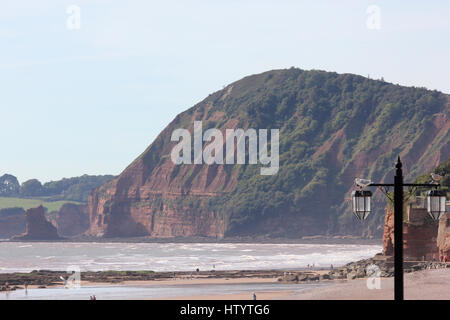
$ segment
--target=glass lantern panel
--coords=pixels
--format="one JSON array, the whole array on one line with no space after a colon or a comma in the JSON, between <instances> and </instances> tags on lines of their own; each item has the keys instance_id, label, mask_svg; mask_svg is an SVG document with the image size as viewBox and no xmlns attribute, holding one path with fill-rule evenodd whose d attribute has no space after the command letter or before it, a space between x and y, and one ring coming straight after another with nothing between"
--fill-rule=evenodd
<instances>
[{"instance_id":1,"label":"glass lantern panel","mask_svg":"<svg viewBox=\"0 0 450 320\"><path fill-rule=\"evenodd\" d=\"M365 197L366 201L366 210L369 214L371 210L371 197Z\"/></svg>"},{"instance_id":2,"label":"glass lantern panel","mask_svg":"<svg viewBox=\"0 0 450 320\"><path fill-rule=\"evenodd\" d=\"M446 198L445 196L441 196L440 199L440 211L443 213L441 214L445 213L446 207Z\"/></svg>"},{"instance_id":3,"label":"glass lantern panel","mask_svg":"<svg viewBox=\"0 0 450 320\"><path fill-rule=\"evenodd\" d=\"M358 202L357 211L359 212L363 212L364 210L365 201L364 203L364 197L358 197Z\"/></svg>"}]
</instances>

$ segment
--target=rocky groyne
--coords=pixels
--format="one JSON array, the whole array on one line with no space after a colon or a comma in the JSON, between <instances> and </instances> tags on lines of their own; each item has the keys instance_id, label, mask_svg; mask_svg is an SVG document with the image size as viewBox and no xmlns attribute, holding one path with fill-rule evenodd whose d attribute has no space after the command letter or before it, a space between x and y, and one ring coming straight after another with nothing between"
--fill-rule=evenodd
<instances>
[{"instance_id":1,"label":"rocky groyne","mask_svg":"<svg viewBox=\"0 0 450 320\"><path fill-rule=\"evenodd\" d=\"M394 277L394 262L387 260L381 258L381 255L378 255L373 258L361 260L356 262L349 263L341 267L335 268L328 270L289 272L277 280L283 282L310 282L328 280L351 280L359 278L376 277ZM450 268L450 263L443 263L435 261L409 261L404 263L404 273L408 273L422 270L433 269Z\"/></svg>"}]
</instances>

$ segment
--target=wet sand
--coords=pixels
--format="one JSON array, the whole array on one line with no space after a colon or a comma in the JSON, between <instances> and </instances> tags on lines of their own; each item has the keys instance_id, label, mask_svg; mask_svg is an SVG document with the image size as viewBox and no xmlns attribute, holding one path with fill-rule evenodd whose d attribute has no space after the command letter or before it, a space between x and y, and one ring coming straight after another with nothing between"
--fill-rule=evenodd
<instances>
[{"instance_id":1,"label":"wet sand","mask_svg":"<svg viewBox=\"0 0 450 320\"><path fill-rule=\"evenodd\" d=\"M251 284L277 284L278 277L229 277L217 278L197 276L191 279L186 277L179 277L170 279L146 280L126 280L118 283L89 281L82 281L81 286L114 287L125 287L171 286L188 287L195 285L209 285L213 286L227 284L249 284L248 289L243 292L228 294L190 295L181 295L163 299L177 300L181 299L190 300L252 300L254 291L258 300L392 300L394 296L394 281L393 277L380 279L380 289L367 289L367 278L348 280L339 280L321 281L322 286L312 286L299 291L289 284L285 284L285 289L273 288L276 290L256 291L252 290ZM405 274L405 299L412 299L423 300L427 299L450 300L450 268L444 269L424 270ZM51 287L63 287L62 283ZM148 299L148 297L142 296L137 299ZM30 285L29 290L38 286Z\"/></svg>"},{"instance_id":2,"label":"wet sand","mask_svg":"<svg viewBox=\"0 0 450 320\"><path fill-rule=\"evenodd\" d=\"M327 287L310 290L294 295L288 295L283 297L283 299L288 299L311 300L309 299L320 300L328 299L335 300L389 300L394 299L394 278L382 278L381 281L380 289L367 289L367 279L357 279ZM405 274L404 279L404 298L407 300L450 300L450 269L426 270Z\"/></svg>"},{"instance_id":3,"label":"wet sand","mask_svg":"<svg viewBox=\"0 0 450 320\"><path fill-rule=\"evenodd\" d=\"M212 295L206 296L206 295L183 297L183 296L171 298L166 300L253 300L253 291L249 291L248 293L229 294L223 295ZM283 300L286 295L292 294L292 291L286 290L288 291L268 291L260 292L256 291L257 300L274 300L279 299Z\"/></svg>"},{"instance_id":4,"label":"wet sand","mask_svg":"<svg viewBox=\"0 0 450 320\"><path fill-rule=\"evenodd\" d=\"M196 277L191 279L185 278L177 278L169 280L160 280L138 281L123 281L119 283L110 283L98 282L82 281L80 285L93 286L105 286L103 287L112 286L136 286L134 287L143 286L167 286L174 285L172 286L193 285L207 285L230 284L240 284L263 283L276 283L278 278L204 278L204 279Z\"/></svg>"},{"instance_id":5,"label":"wet sand","mask_svg":"<svg viewBox=\"0 0 450 320\"><path fill-rule=\"evenodd\" d=\"M394 299L394 278L380 278L380 289L368 289L367 284L367 279L358 279L346 281L329 281L330 285L308 289L302 292L292 292L287 286L286 290L273 292L256 292L257 299L278 300L390 300ZM439 269L437 270L426 270L405 274L404 280L405 284L405 300L450 300L450 269ZM203 296L179 297L177 299L198 300L208 299L211 300L252 300L252 291L247 293L234 294L211 296L207 297Z\"/></svg>"}]
</instances>

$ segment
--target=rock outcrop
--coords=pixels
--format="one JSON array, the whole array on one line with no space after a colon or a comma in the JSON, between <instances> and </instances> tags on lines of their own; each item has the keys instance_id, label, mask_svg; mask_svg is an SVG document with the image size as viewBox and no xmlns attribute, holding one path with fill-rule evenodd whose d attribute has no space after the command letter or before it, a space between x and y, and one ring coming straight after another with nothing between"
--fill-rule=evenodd
<instances>
[{"instance_id":1,"label":"rock outcrop","mask_svg":"<svg viewBox=\"0 0 450 320\"><path fill-rule=\"evenodd\" d=\"M12 237L12 240L57 240L61 239L58 234L56 228L46 219L45 214L45 209L42 205L37 207L28 209L26 212L26 229L25 233L18 235Z\"/></svg>"},{"instance_id":2,"label":"rock outcrop","mask_svg":"<svg viewBox=\"0 0 450 320\"><path fill-rule=\"evenodd\" d=\"M400 155L403 161L405 178L414 177L430 170L450 156L450 98L445 94L418 88L409 88L347 74L342 75L319 71L305 71L292 68L288 70L276 70L244 78L211 95L190 109L178 115L160 134L152 144L115 179L94 190L89 197L90 223L89 235L108 237L142 236L159 237L207 236L212 237L261 235L279 237L299 237L320 234L346 234L359 235L370 226L370 235L379 237L385 199L374 197L374 211L364 226L355 223L350 212L350 203L345 201L356 177L362 177L382 182L392 180L394 160ZM280 169L274 176L260 176L261 165L174 164L171 159L172 148L178 143L170 139L175 129L185 128L193 135L193 121L202 121L204 130L212 128L219 129L224 137L226 129L280 129Z\"/></svg>"},{"instance_id":3,"label":"rock outcrop","mask_svg":"<svg viewBox=\"0 0 450 320\"><path fill-rule=\"evenodd\" d=\"M385 207L385 219L383 237L383 255L388 256L393 256L394 252L394 214L393 208L389 207Z\"/></svg>"},{"instance_id":4,"label":"rock outcrop","mask_svg":"<svg viewBox=\"0 0 450 320\"><path fill-rule=\"evenodd\" d=\"M82 205L69 203L65 203L58 212L52 212L52 216L51 223L57 228L59 236L66 237L73 237L84 234L89 228L89 210L88 205Z\"/></svg>"},{"instance_id":5,"label":"rock outcrop","mask_svg":"<svg viewBox=\"0 0 450 320\"><path fill-rule=\"evenodd\" d=\"M445 256L449 261L450 257L450 213L447 212L440 220L439 223L439 227L437 243L439 251L439 256L440 262Z\"/></svg>"},{"instance_id":6,"label":"rock outcrop","mask_svg":"<svg viewBox=\"0 0 450 320\"><path fill-rule=\"evenodd\" d=\"M417 208L407 207L407 218L403 225L404 259L417 261L438 259L438 248L436 243L438 232L438 224L429 217L425 208ZM383 254L387 256L394 256L394 213L392 208L388 207L386 210L384 234L383 237Z\"/></svg>"},{"instance_id":7,"label":"rock outcrop","mask_svg":"<svg viewBox=\"0 0 450 320\"><path fill-rule=\"evenodd\" d=\"M25 232L26 228L26 224L25 211L23 208L6 208L0 210L0 239L8 239L15 235Z\"/></svg>"}]
</instances>

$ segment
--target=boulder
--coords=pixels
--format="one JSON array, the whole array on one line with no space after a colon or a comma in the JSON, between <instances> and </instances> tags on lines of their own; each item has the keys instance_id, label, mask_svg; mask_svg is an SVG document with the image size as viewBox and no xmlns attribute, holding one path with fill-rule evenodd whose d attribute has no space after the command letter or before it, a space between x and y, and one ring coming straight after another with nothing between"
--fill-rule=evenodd
<instances>
[{"instance_id":1,"label":"boulder","mask_svg":"<svg viewBox=\"0 0 450 320\"><path fill-rule=\"evenodd\" d=\"M328 274L322 274L321 276L320 274L319 280L330 280L331 278L332 277Z\"/></svg>"},{"instance_id":2,"label":"boulder","mask_svg":"<svg viewBox=\"0 0 450 320\"><path fill-rule=\"evenodd\" d=\"M298 281L298 277L299 276L290 274L288 275L287 275L284 277L285 281L291 282L296 281Z\"/></svg>"},{"instance_id":3,"label":"boulder","mask_svg":"<svg viewBox=\"0 0 450 320\"><path fill-rule=\"evenodd\" d=\"M357 278L357 272L353 271L347 274L347 280L352 280Z\"/></svg>"},{"instance_id":4,"label":"boulder","mask_svg":"<svg viewBox=\"0 0 450 320\"><path fill-rule=\"evenodd\" d=\"M356 271L356 278L364 278L366 275L365 270L360 270Z\"/></svg>"},{"instance_id":5,"label":"boulder","mask_svg":"<svg viewBox=\"0 0 450 320\"><path fill-rule=\"evenodd\" d=\"M308 279L308 275L304 274L299 274L298 277L298 281L307 281Z\"/></svg>"}]
</instances>

